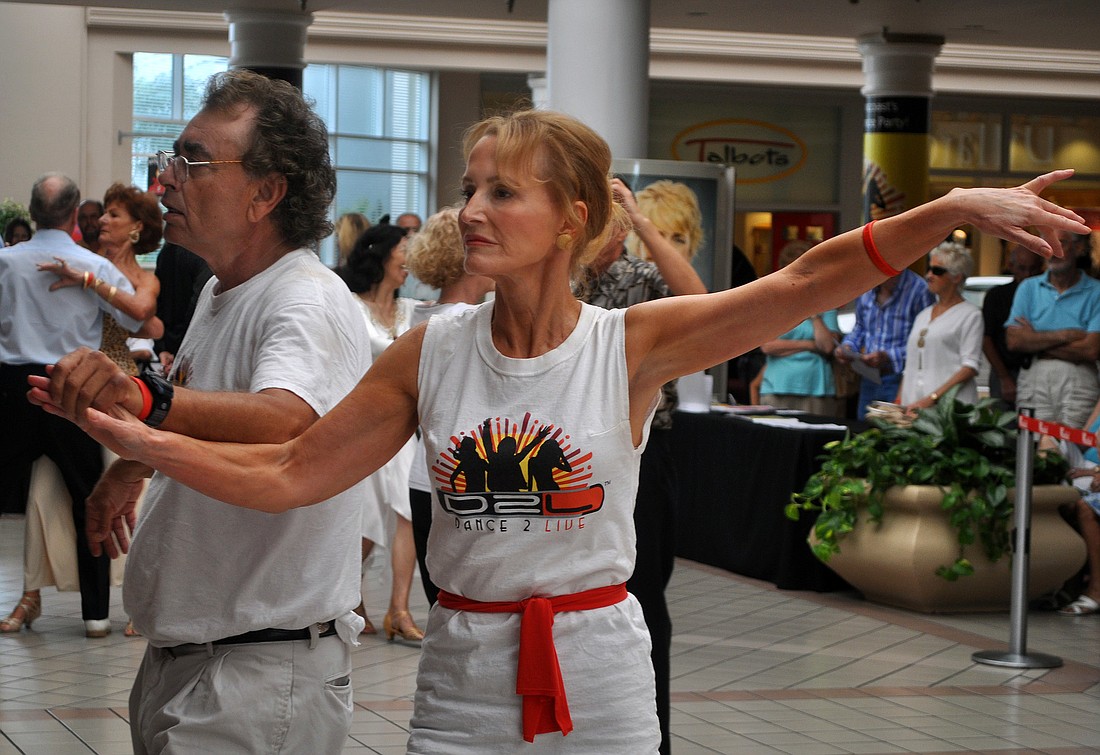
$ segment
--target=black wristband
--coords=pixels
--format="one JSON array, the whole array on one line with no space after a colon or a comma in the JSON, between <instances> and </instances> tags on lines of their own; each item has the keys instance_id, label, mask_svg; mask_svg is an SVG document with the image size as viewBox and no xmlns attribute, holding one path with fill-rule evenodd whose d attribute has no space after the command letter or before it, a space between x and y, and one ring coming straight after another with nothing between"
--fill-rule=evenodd
<instances>
[{"instance_id":1,"label":"black wristband","mask_svg":"<svg viewBox=\"0 0 1100 755\"><path fill-rule=\"evenodd\" d=\"M146 369L138 377L149 389L152 396L152 407L148 416L143 422L150 427L158 427L165 419L171 407L174 393L174 389L171 383L153 371Z\"/></svg>"}]
</instances>

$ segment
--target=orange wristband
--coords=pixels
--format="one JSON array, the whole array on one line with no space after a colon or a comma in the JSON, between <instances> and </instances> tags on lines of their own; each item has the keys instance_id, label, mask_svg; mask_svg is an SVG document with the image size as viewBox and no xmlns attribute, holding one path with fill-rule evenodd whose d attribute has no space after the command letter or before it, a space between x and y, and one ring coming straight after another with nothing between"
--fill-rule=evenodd
<instances>
[{"instance_id":1,"label":"orange wristband","mask_svg":"<svg viewBox=\"0 0 1100 755\"><path fill-rule=\"evenodd\" d=\"M878 250L873 238L872 228L877 221L873 219L863 227L862 239L864 248L867 255L875 266L887 276L892 277L899 275L901 271L895 269L888 264Z\"/></svg>"},{"instance_id":2,"label":"orange wristband","mask_svg":"<svg viewBox=\"0 0 1100 755\"><path fill-rule=\"evenodd\" d=\"M153 399L152 394L149 388L139 377L131 376L131 378L137 385L141 391L142 399L142 407L140 411L136 416L137 419L143 421L148 418L152 410L153 404Z\"/></svg>"}]
</instances>

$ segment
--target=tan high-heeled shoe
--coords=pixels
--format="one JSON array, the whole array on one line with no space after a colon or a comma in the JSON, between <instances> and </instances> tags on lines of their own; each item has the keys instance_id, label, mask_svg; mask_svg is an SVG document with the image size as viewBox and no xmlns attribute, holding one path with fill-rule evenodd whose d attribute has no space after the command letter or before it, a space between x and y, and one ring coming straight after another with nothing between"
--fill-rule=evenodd
<instances>
[{"instance_id":1,"label":"tan high-heeled shoe","mask_svg":"<svg viewBox=\"0 0 1100 755\"><path fill-rule=\"evenodd\" d=\"M410 613L406 611L400 611L392 614L388 612L384 617L383 628L388 640L393 641L397 637L404 641L418 643L423 639L424 635L423 631L419 629Z\"/></svg>"},{"instance_id":2,"label":"tan high-heeled shoe","mask_svg":"<svg viewBox=\"0 0 1100 755\"><path fill-rule=\"evenodd\" d=\"M40 593L24 593L16 607L11 614L0 622L0 633L18 633L25 624L30 629L32 622L41 616L41 598ZM17 615L22 609L22 616Z\"/></svg>"}]
</instances>

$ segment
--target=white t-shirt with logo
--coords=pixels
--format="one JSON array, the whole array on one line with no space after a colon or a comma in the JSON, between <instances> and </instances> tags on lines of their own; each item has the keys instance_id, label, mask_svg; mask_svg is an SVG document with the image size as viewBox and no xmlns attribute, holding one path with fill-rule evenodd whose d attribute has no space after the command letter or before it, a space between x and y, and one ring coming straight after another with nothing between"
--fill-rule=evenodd
<instances>
[{"instance_id":1,"label":"white t-shirt with logo","mask_svg":"<svg viewBox=\"0 0 1100 755\"><path fill-rule=\"evenodd\" d=\"M584 304L575 330L559 347L532 359L515 359L502 356L491 342L492 301L470 311L431 318L425 336L419 368L419 410L434 498L427 558L433 580L444 590L481 601L516 601L532 596L564 595L625 582L633 571L635 552L633 512L641 447L634 447L630 425L625 348L625 310L604 310ZM437 605L431 612L421 661L409 753L516 752L522 746L520 697L515 694L520 615L453 611ZM648 633L637 601L632 596L616 605L594 610L560 613L554 617L554 636L575 730L565 738L559 733L538 735L533 752L655 752L659 741Z\"/></svg>"}]
</instances>

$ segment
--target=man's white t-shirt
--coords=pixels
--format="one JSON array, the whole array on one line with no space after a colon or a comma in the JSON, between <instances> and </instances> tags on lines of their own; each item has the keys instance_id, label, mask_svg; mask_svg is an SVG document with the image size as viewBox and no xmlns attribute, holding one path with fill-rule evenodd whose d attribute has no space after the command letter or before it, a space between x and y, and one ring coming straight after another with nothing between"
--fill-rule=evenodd
<instances>
[{"instance_id":1,"label":"man's white t-shirt","mask_svg":"<svg viewBox=\"0 0 1100 755\"><path fill-rule=\"evenodd\" d=\"M360 498L359 485L326 501L276 515L221 503L157 473L149 486L126 567L124 604L136 627L154 647L206 642L264 628L301 629L313 623L345 617L360 601ZM356 385L370 364L369 343L362 316L347 286L308 250L296 250L245 283L218 294L216 277L206 284L172 370L171 381L194 391L247 392L280 389L292 392L323 416Z\"/></svg>"}]
</instances>

